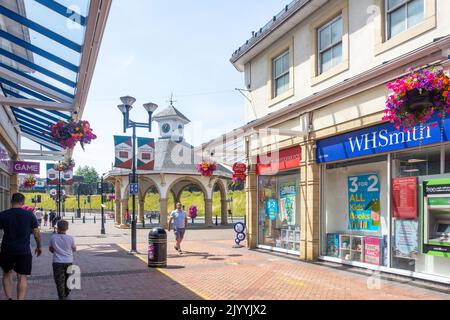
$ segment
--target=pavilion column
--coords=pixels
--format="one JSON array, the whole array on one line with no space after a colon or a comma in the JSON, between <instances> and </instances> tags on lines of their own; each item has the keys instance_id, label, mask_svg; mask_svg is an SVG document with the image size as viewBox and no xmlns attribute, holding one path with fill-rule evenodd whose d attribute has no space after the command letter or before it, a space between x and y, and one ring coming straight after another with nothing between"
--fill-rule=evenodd
<instances>
[{"instance_id":1,"label":"pavilion column","mask_svg":"<svg viewBox=\"0 0 450 320\"><path fill-rule=\"evenodd\" d=\"M161 198L160 201L160 227L166 229L168 228L168 202L167 198Z\"/></svg>"},{"instance_id":2,"label":"pavilion column","mask_svg":"<svg viewBox=\"0 0 450 320\"><path fill-rule=\"evenodd\" d=\"M125 211L129 209L129 202L128 198L126 199L122 199L121 202L121 214L120 212L121 218L121 222L120 227L123 228L129 228L129 227L126 223L126 216Z\"/></svg>"},{"instance_id":3,"label":"pavilion column","mask_svg":"<svg viewBox=\"0 0 450 320\"><path fill-rule=\"evenodd\" d=\"M208 227L212 227L213 225L212 221L213 209L213 203L212 199L205 199L205 226Z\"/></svg>"},{"instance_id":4,"label":"pavilion column","mask_svg":"<svg viewBox=\"0 0 450 320\"><path fill-rule=\"evenodd\" d=\"M144 220L145 202L145 199L143 198L141 199L139 199L138 210L138 224L139 222L141 225Z\"/></svg>"},{"instance_id":5,"label":"pavilion column","mask_svg":"<svg viewBox=\"0 0 450 320\"><path fill-rule=\"evenodd\" d=\"M120 190L120 180L116 180L115 183L115 224L117 225L121 225L121 202L120 197L121 199Z\"/></svg>"},{"instance_id":6,"label":"pavilion column","mask_svg":"<svg viewBox=\"0 0 450 320\"><path fill-rule=\"evenodd\" d=\"M228 220L227 215L228 217L227 206L228 204L227 199L221 199L221 225L226 225L228 224Z\"/></svg>"}]
</instances>

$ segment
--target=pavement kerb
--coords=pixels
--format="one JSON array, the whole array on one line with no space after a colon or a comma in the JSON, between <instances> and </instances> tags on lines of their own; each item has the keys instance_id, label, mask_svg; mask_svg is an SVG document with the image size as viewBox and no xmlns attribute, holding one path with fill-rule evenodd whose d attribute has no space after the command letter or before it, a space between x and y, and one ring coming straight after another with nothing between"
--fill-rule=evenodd
<instances>
[{"instance_id":1,"label":"pavement kerb","mask_svg":"<svg viewBox=\"0 0 450 320\"><path fill-rule=\"evenodd\" d=\"M176 282L188 290L192 292L200 297L205 300L211 300L210 298L203 293L195 289L190 287L171 276L169 273L164 270L160 268L155 268L155 270L156 270L172 280ZM147 265L148 265L148 261L147 261L139 254L133 254L134 256ZM128 248L121 244L117 245L125 251L129 251Z\"/></svg>"}]
</instances>

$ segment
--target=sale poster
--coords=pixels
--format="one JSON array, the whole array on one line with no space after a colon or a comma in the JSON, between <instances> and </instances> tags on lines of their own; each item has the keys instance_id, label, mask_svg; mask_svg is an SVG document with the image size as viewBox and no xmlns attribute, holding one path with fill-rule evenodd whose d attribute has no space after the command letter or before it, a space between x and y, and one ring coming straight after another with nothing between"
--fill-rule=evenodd
<instances>
[{"instance_id":1,"label":"sale poster","mask_svg":"<svg viewBox=\"0 0 450 320\"><path fill-rule=\"evenodd\" d=\"M349 212L348 230L373 231L375 232L380 230L381 215L380 214L380 185L379 176L376 174L366 174L368 175L350 176L348 179Z\"/></svg>"},{"instance_id":2,"label":"sale poster","mask_svg":"<svg viewBox=\"0 0 450 320\"><path fill-rule=\"evenodd\" d=\"M331 257L335 257L338 258L339 256L339 247L340 249L339 240L339 234L327 234L327 256Z\"/></svg>"},{"instance_id":3,"label":"sale poster","mask_svg":"<svg viewBox=\"0 0 450 320\"><path fill-rule=\"evenodd\" d=\"M382 251L381 246L381 240L380 238L372 237L366 237L365 240L364 252L365 260L366 263L377 265L380 265Z\"/></svg>"},{"instance_id":4,"label":"sale poster","mask_svg":"<svg viewBox=\"0 0 450 320\"><path fill-rule=\"evenodd\" d=\"M289 225L295 225L296 221L295 222L296 199L296 185L295 181L290 182L280 183L280 218L283 223L287 223Z\"/></svg>"},{"instance_id":5,"label":"sale poster","mask_svg":"<svg viewBox=\"0 0 450 320\"><path fill-rule=\"evenodd\" d=\"M395 222L394 252L394 256L397 257L413 259L417 259L418 255L418 220L400 220L396 219Z\"/></svg>"}]
</instances>

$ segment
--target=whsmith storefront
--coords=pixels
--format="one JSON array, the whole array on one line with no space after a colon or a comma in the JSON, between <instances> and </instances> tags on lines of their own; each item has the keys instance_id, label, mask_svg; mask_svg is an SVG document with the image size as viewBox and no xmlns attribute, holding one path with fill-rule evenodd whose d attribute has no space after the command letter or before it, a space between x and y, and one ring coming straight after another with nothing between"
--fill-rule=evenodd
<instances>
[{"instance_id":1,"label":"whsmith storefront","mask_svg":"<svg viewBox=\"0 0 450 320\"><path fill-rule=\"evenodd\" d=\"M334 262L401 274L409 276L441 282L450 283L450 119L435 118L427 125L418 126L409 131L399 131L391 124L382 124L317 141L317 161L320 165L321 187L321 244L320 249L321 259Z\"/></svg>"}]
</instances>

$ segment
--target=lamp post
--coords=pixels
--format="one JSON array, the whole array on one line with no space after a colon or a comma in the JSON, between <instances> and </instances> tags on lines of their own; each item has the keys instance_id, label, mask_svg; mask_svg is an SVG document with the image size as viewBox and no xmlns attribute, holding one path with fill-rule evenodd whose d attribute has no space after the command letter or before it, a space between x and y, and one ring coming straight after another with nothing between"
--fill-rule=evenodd
<instances>
[{"instance_id":1,"label":"lamp post","mask_svg":"<svg viewBox=\"0 0 450 320\"><path fill-rule=\"evenodd\" d=\"M106 234L105 229L104 209L104 175L106 174L102 174L99 188L101 193L101 234L104 235Z\"/></svg>"},{"instance_id":2,"label":"lamp post","mask_svg":"<svg viewBox=\"0 0 450 320\"><path fill-rule=\"evenodd\" d=\"M130 96L120 97L122 104L118 106L124 117L123 126L124 133L126 133L127 129L132 128L132 143L133 147L132 156L132 174L130 178L130 184L137 184L136 173L136 128L147 128L151 133L152 129L152 116L158 107L159 106L153 103L148 103L143 105L144 109L148 112L149 118L148 123L143 123L135 122L131 120L129 115L130 111L133 107L132 106L137 100L133 97ZM136 212L136 195L133 191L132 198L132 210L131 233L131 249L130 254L137 253L137 247Z\"/></svg>"},{"instance_id":3,"label":"lamp post","mask_svg":"<svg viewBox=\"0 0 450 320\"><path fill-rule=\"evenodd\" d=\"M60 218L61 218L61 171L58 171L58 181L57 202L57 217Z\"/></svg>"}]
</instances>

